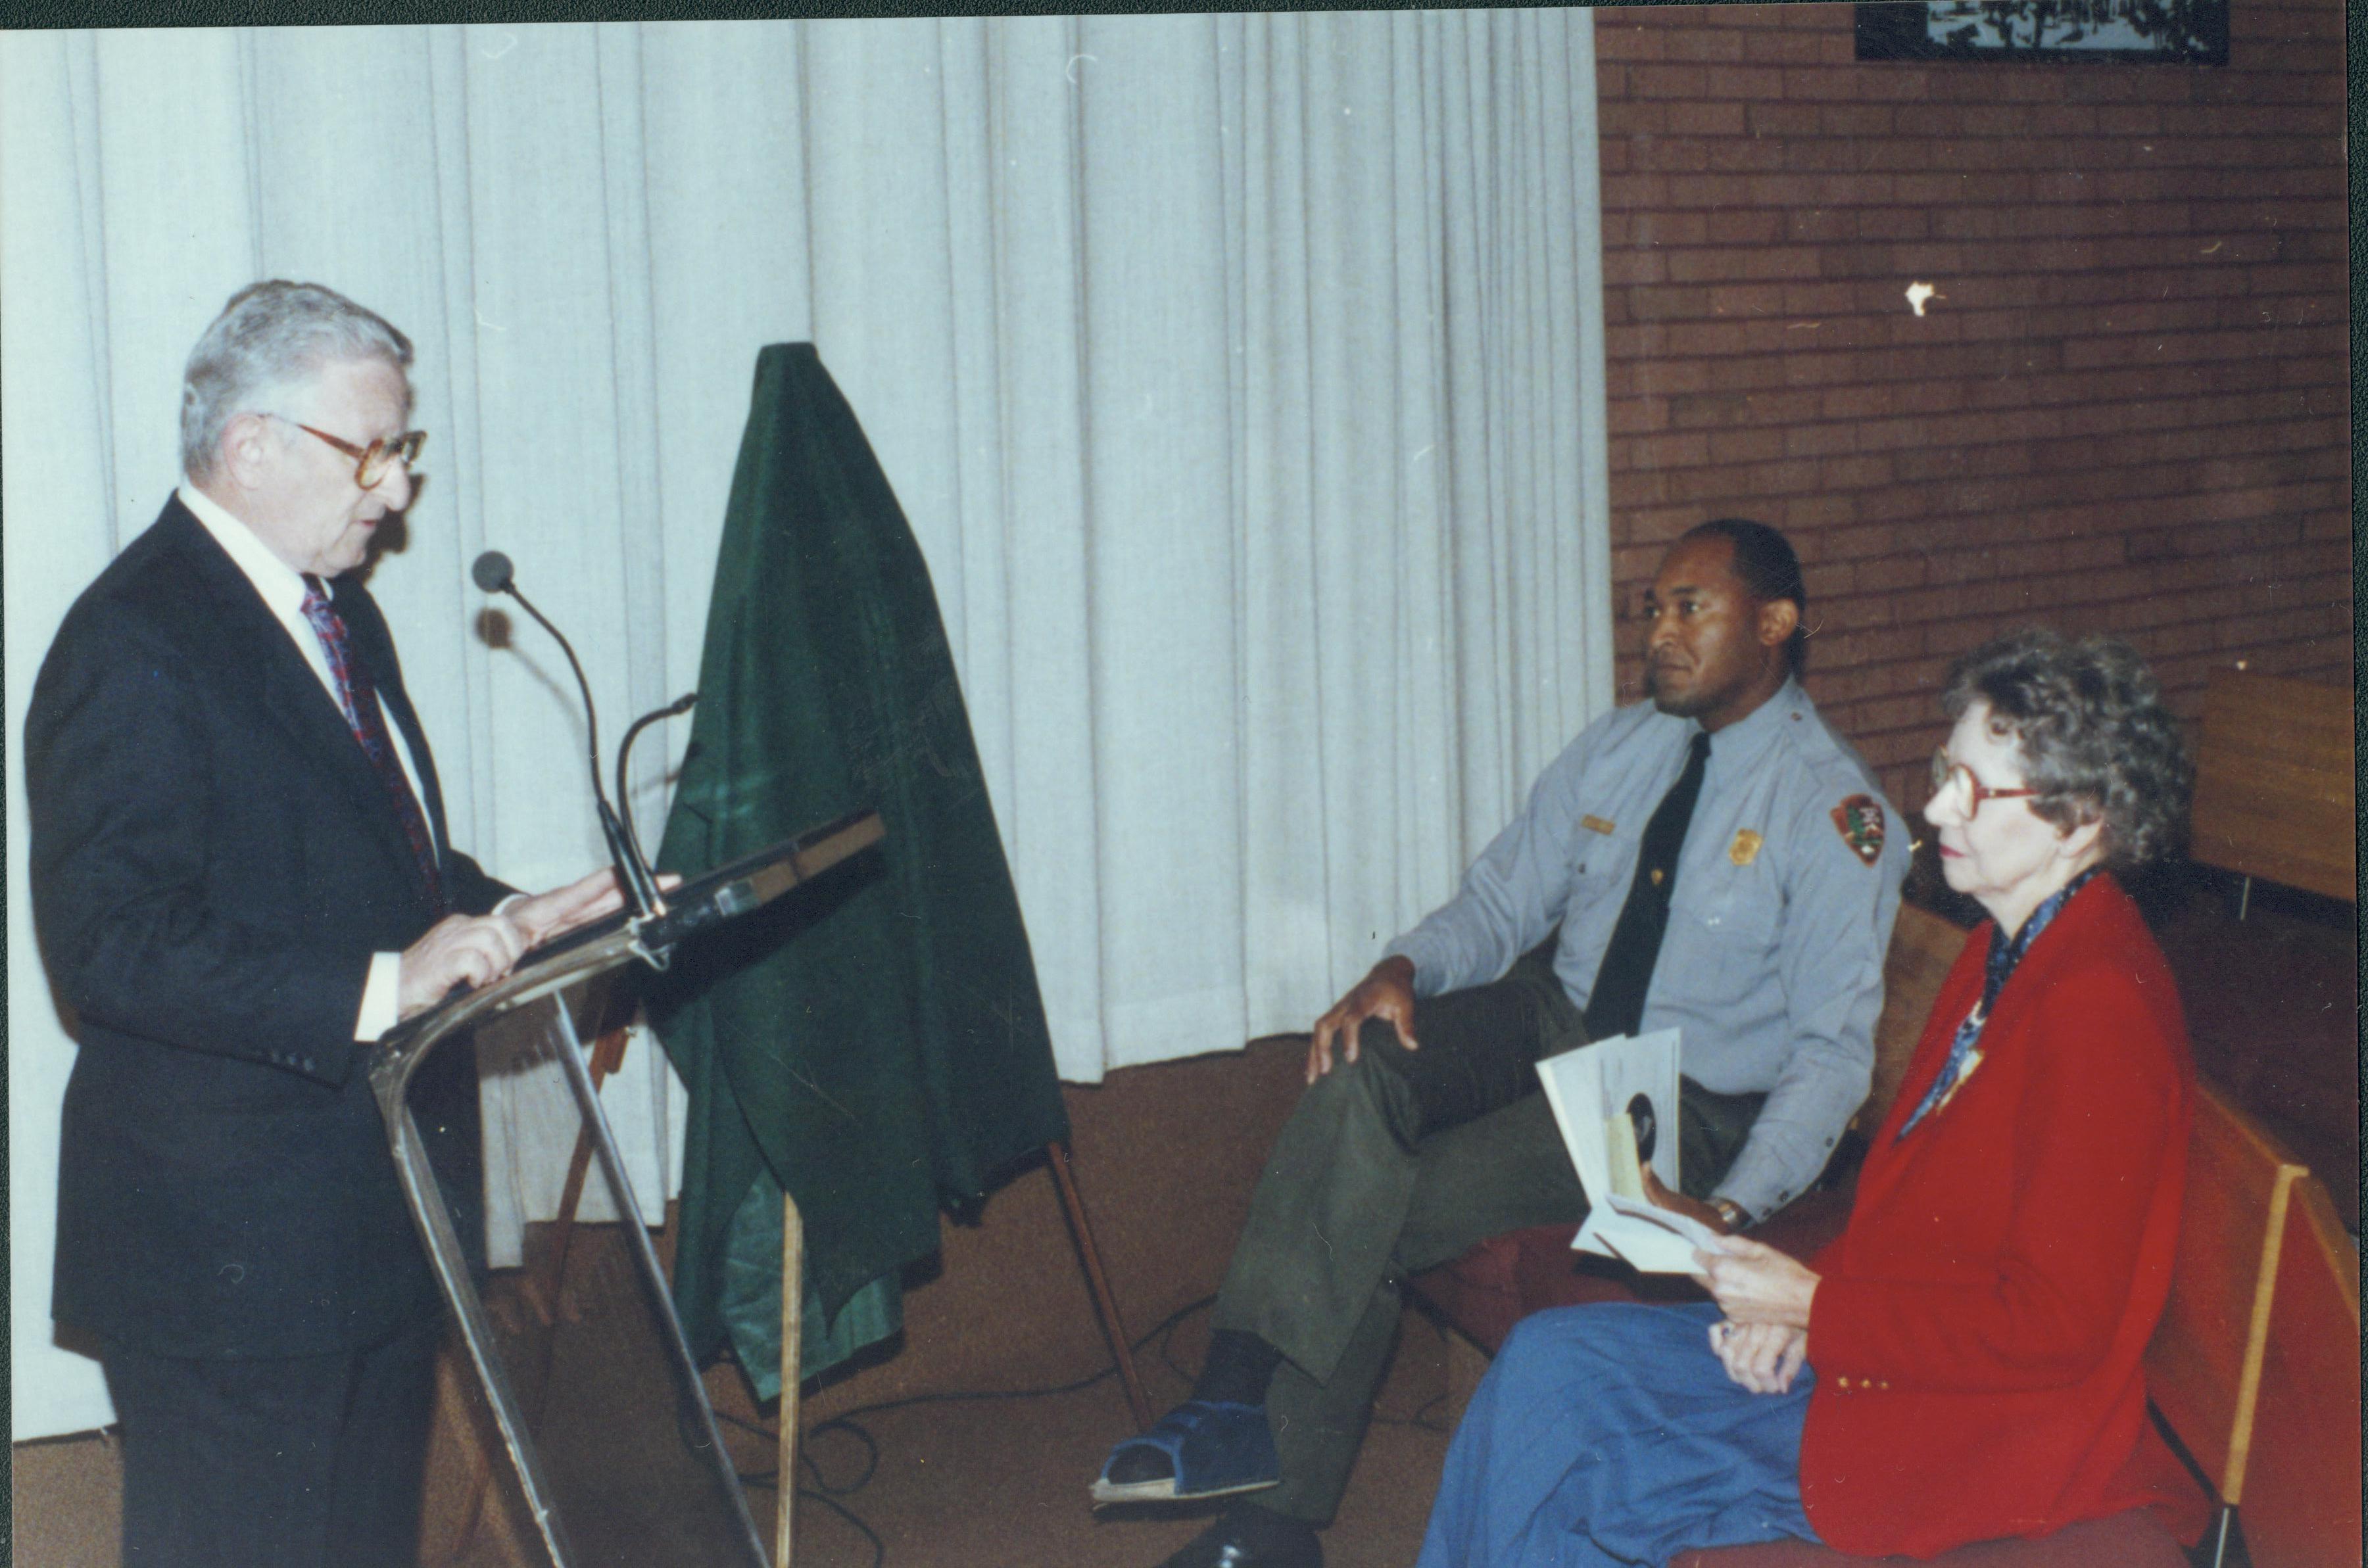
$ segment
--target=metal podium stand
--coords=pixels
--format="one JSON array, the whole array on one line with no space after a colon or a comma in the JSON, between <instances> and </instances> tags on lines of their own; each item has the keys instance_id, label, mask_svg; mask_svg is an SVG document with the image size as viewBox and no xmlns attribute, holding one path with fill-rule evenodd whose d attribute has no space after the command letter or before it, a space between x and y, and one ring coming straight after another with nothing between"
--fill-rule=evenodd
<instances>
[{"instance_id":1,"label":"metal podium stand","mask_svg":"<svg viewBox=\"0 0 2368 1568\"><path fill-rule=\"evenodd\" d=\"M401 1181L510 1459L527 1513L554 1568L764 1568L767 1560L643 1226L619 1223L615 1245L577 1249L574 1269L546 1299L486 1299L491 1286L472 1232L477 1152L446 1133L431 1104L417 1102L422 1066L439 1051L499 1048L556 1060L590 1150L594 1209L628 1219L640 1213L587 1068L582 1036L605 978L636 960L661 967L677 943L767 903L882 839L878 815L863 811L710 873L668 893L666 909L645 918L610 917L534 951L503 982L439 1005L393 1033L370 1067Z\"/></svg>"}]
</instances>

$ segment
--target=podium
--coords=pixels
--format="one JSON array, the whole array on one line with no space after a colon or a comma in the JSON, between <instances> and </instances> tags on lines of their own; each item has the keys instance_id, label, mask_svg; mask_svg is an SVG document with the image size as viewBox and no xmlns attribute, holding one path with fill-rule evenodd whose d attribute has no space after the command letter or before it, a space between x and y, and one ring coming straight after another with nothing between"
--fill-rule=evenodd
<instances>
[{"instance_id":1,"label":"podium","mask_svg":"<svg viewBox=\"0 0 2368 1568\"><path fill-rule=\"evenodd\" d=\"M666 909L645 917L610 916L532 951L499 983L452 998L394 1030L370 1062L370 1077L402 1186L495 1422L527 1517L553 1568L765 1568L768 1560L675 1312L666 1283L587 1066L586 1037L614 978L635 963L663 967L677 945L783 896L882 839L881 820L867 810L712 871L666 894ZM479 1232L482 1177L473 1119L452 1113L453 1085L476 1083L456 1060L480 1052L555 1061L575 1118L576 1182L586 1182L586 1211L624 1221L594 1239L559 1240L558 1262L540 1272L531 1248L524 1269L488 1271Z\"/></svg>"}]
</instances>

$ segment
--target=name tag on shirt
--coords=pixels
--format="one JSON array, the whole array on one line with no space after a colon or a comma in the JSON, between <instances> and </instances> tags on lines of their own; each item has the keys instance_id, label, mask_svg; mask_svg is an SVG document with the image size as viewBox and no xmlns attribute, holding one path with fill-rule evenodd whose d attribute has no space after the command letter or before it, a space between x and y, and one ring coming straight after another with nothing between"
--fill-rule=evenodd
<instances>
[{"instance_id":1,"label":"name tag on shirt","mask_svg":"<svg viewBox=\"0 0 2368 1568\"><path fill-rule=\"evenodd\" d=\"M1601 835L1609 835L1614 833L1616 824L1612 821L1590 814L1585 814L1580 819L1580 824L1583 827Z\"/></svg>"}]
</instances>

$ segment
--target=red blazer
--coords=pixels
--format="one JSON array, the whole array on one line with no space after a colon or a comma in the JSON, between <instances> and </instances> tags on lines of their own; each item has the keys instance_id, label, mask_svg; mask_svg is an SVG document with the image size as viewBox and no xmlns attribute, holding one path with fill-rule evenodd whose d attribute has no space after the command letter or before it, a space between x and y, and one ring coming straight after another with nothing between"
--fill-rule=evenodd
<instances>
[{"instance_id":1,"label":"red blazer","mask_svg":"<svg viewBox=\"0 0 2368 1568\"><path fill-rule=\"evenodd\" d=\"M1898 1128L1932 1084L1958 1026L1979 997L1991 926L1978 928L1941 990L1891 1113L1872 1142L1846 1232L1819 1256L1807 1353L1816 1374L1801 1449L1802 1495L1809 1518L1827 1543L1850 1553L1929 1556L1976 1539L2035 1535L2155 1501L2132 1467L2146 1421L2141 1356L2167 1298L2180 1218L2192 1109L2188 1040L2171 974L2129 899L2109 876L2083 887L2041 935L2004 989L1978 1043L1984 1060L1903 1142Z\"/></svg>"}]
</instances>

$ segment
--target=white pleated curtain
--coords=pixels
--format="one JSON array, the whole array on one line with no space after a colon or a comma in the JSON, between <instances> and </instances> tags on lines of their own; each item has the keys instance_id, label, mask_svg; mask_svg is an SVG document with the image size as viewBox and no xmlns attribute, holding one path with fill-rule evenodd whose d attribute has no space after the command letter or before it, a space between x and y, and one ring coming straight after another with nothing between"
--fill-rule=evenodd
<instances>
[{"instance_id":1,"label":"white pleated curtain","mask_svg":"<svg viewBox=\"0 0 2368 1568\"><path fill-rule=\"evenodd\" d=\"M25 882L22 717L37 664L70 599L154 516L176 478L177 378L188 347L231 291L259 275L327 281L411 334L427 478L401 547L373 575L435 748L457 843L521 886L555 883L601 858L564 662L530 625L489 649L467 565L481 548L506 550L529 596L575 637L609 730L695 684L716 545L757 347L811 338L860 417L929 562L1030 934L1064 1077L1224 1047L1309 1020L1405 925L1440 899L1543 762L1611 694L1593 59L1583 11L14 34L0 39L0 398L4 435L15 1435L78 1429L107 1418L91 1365L52 1348L47 1322L58 1098L73 1051L42 980ZM636 1047L609 1100L649 1186L668 1165L666 1075L655 1051ZM562 1125L529 1097L494 1106L496 1159ZM665 813L668 759L652 736L629 806L653 843ZM548 1193L495 1192L495 1222L547 1210Z\"/></svg>"}]
</instances>

